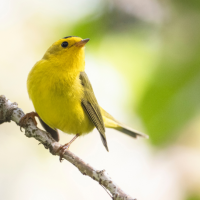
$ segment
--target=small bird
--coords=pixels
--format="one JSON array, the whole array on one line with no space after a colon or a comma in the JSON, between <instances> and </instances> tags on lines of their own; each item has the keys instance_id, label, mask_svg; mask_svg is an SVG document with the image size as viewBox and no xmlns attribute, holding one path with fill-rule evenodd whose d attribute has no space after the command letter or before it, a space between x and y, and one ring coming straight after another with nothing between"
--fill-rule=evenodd
<instances>
[{"instance_id":1,"label":"small bird","mask_svg":"<svg viewBox=\"0 0 200 200\"><path fill-rule=\"evenodd\" d=\"M60 162L62 159L63 153L78 136L88 134L96 127L100 134L102 142L108 152L108 147L105 132L105 127L115 129L131 136L135 138L139 136L147 138L148 136L130 128L115 120L112 116L99 106L97 101L91 84L85 71L85 45L89 40L74 36L69 36L63 38L52 44L46 52L41 60L36 63L28 75L27 86L29 96L33 103L36 112L27 113L20 121L20 125L24 126L28 119L32 118L37 126L35 118L37 116L45 130L50 133L53 138L57 141L59 141L58 129L66 133L76 135L70 142L62 146L59 150L61 150L60 157Z\"/></svg>"}]
</instances>

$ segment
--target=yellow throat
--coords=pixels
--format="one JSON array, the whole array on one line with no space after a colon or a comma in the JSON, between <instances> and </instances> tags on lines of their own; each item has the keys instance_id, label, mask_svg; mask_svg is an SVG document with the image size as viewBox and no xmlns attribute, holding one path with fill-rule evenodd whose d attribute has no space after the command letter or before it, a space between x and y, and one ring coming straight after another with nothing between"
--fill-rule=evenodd
<instances>
[{"instance_id":1,"label":"yellow throat","mask_svg":"<svg viewBox=\"0 0 200 200\"><path fill-rule=\"evenodd\" d=\"M37 62L29 74L27 83L28 91L30 97L33 103L35 109L43 121L53 128L57 128L65 132L74 134L79 133L81 134L90 132L95 126L90 121L87 115L84 111L81 105L81 100L83 96L83 88L80 81L79 76L81 71L84 71L85 65L85 59L84 46L89 39L82 40L82 38L76 37L68 37L59 40L51 45L41 60Z\"/></svg>"}]
</instances>

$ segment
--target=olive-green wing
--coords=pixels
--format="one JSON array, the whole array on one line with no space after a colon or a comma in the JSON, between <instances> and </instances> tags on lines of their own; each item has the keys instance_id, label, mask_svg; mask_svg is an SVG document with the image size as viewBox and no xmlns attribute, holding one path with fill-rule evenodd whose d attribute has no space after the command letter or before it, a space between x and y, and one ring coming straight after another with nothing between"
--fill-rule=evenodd
<instances>
[{"instance_id":1,"label":"olive-green wing","mask_svg":"<svg viewBox=\"0 0 200 200\"><path fill-rule=\"evenodd\" d=\"M81 102L82 106L95 126L99 132L104 146L105 146L106 150L109 151L108 149L106 137L105 132L105 128L102 116L101 111L95 96L90 82L85 72L80 72L80 79L84 89L84 95Z\"/></svg>"}]
</instances>

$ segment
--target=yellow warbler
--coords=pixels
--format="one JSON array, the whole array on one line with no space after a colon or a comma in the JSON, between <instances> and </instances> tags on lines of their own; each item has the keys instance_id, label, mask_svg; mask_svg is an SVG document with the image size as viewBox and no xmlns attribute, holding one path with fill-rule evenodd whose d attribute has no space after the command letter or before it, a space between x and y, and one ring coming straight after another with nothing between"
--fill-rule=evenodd
<instances>
[{"instance_id":1,"label":"yellow warbler","mask_svg":"<svg viewBox=\"0 0 200 200\"><path fill-rule=\"evenodd\" d=\"M68 148L70 143L78 136L86 134L92 131L96 127L100 134L103 143L108 152L108 147L105 132L105 127L113 128L136 138L138 136L147 137L147 135L138 132L130 128L125 126L113 118L113 117L100 107L96 99L90 82L84 70L85 68L85 44L90 40L72 36L68 36L53 43L44 55L42 59L35 64L28 76L27 85L29 96L33 103L36 112L28 113L21 121L22 125L28 118L34 118L34 116L38 116L43 127L51 134L54 139L58 141L59 137L57 129L69 134L76 134L76 137L69 143L63 146L63 149Z\"/></svg>"}]
</instances>

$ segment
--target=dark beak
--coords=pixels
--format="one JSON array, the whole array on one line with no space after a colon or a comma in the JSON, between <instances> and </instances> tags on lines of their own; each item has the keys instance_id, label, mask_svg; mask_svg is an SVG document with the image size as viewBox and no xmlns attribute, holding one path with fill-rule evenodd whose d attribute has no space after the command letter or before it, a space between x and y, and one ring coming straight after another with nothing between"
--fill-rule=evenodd
<instances>
[{"instance_id":1,"label":"dark beak","mask_svg":"<svg viewBox=\"0 0 200 200\"><path fill-rule=\"evenodd\" d=\"M75 44L77 47L81 47L85 46L85 44L91 39L84 39L80 41Z\"/></svg>"}]
</instances>

